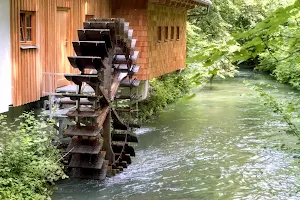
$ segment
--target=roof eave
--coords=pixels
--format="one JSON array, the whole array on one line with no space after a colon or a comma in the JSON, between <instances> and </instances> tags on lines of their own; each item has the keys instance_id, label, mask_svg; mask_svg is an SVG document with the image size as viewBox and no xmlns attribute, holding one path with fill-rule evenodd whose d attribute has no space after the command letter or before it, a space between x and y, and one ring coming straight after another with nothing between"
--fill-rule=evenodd
<instances>
[{"instance_id":1,"label":"roof eave","mask_svg":"<svg viewBox=\"0 0 300 200\"><path fill-rule=\"evenodd\" d=\"M211 7L212 6L212 2L209 0L193 0L198 3L199 3L199 5L207 7Z\"/></svg>"},{"instance_id":2,"label":"roof eave","mask_svg":"<svg viewBox=\"0 0 300 200\"><path fill-rule=\"evenodd\" d=\"M212 4L210 0L148 0L149 3L153 4L157 4L164 5L172 7L177 7L189 10L190 9L192 9L198 6L206 7L209 8Z\"/></svg>"}]
</instances>

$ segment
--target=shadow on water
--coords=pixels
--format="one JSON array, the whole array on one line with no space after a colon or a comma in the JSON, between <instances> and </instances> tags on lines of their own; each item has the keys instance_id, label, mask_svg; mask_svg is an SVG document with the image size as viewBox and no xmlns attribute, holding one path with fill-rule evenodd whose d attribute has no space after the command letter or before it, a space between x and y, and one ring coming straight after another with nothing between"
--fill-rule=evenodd
<instances>
[{"instance_id":1,"label":"shadow on water","mask_svg":"<svg viewBox=\"0 0 300 200\"><path fill-rule=\"evenodd\" d=\"M297 138L285 134L286 126L281 119L262 106L257 97L247 95L252 92L244 86L243 80L248 80L254 83L264 81L278 86L277 96L282 98L294 89L277 83L271 78L263 74L256 74L243 68L236 78L223 80L218 79L213 82L212 88L206 87L194 98L189 101L176 104L170 106L136 132L140 142L136 148L136 156L133 160L133 164L124 172L103 182L80 180L66 180L58 184L58 189L52 197L57 200L78 199L92 200L109 199L153 200L160 199L166 200L170 199L205 199L209 200L220 199L290 199L300 199L300 164L292 156L276 147L282 144L293 145L298 142Z\"/></svg>"}]
</instances>

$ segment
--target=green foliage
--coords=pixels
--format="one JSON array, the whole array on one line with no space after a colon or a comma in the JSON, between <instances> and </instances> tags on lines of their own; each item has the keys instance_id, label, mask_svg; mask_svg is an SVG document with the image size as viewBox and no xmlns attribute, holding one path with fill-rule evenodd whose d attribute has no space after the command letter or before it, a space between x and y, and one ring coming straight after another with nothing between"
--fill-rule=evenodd
<instances>
[{"instance_id":1,"label":"green foliage","mask_svg":"<svg viewBox=\"0 0 300 200\"><path fill-rule=\"evenodd\" d=\"M296 1L295 3L287 7L278 9L264 20L256 25L256 27L246 32L237 34L236 39L243 39L245 42L241 48L240 51L236 52L237 57L234 59L245 60L256 57L259 58L259 64L255 69L258 70L268 71L279 81L283 83L288 83L300 90L300 75L299 71L300 65L300 57L299 59L300 47L299 43L300 35L300 28L298 20L300 16L300 2Z\"/></svg>"},{"instance_id":2,"label":"green foliage","mask_svg":"<svg viewBox=\"0 0 300 200\"><path fill-rule=\"evenodd\" d=\"M188 42L188 63L192 65L197 62L201 68L207 68L203 73L216 75L223 78L227 76L233 76L236 71L235 66L231 63L238 64L242 62L259 58L260 65L259 69L272 72L280 81L285 82L287 81L296 85L295 81L286 76L288 73L283 74L280 68L276 69L276 65L274 63L283 61L292 57L296 57L299 51L294 51L296 46L299 45L296 41L300 38L297 22L297 17L299 16L298 1L294 5L292 0L284 1L262 0L236 0L234 1L230 0L220 1L222 0L214 1L214 5L211 11L205 16L201 8L197 8L189 12L189 20L192 24L188 31L188 36L192 36L193 41L198 41L203 40L200 42ZM286 43L286 38L282 35L288 35L290 42ZM193 81L200 82L201 78ZM298 74L294 76L298 79ZM288 67L291 63L292 62L288 62ZM282 64L286 66L287 62ZM209 35L205 37L202 35Z\"/></svg>"},{"instance_id":3,"label":"green foliage","mask_svg":"<svg viewBox=\"0 0 300 200\"><path fill-rule=\"evenodd\" d=\"M53 189L55 181L66 177L63 171L63 166L58 162L60 153L53 144L56 137L56 133L51 122L46 122L39 120L31 113L25 113L15 120L14 124L8 124L5 116L0 115L0 187L0 199L49 199Z\"/></svg>"},{"instance_id":4,"label":"green foliage","mask_svg":"<svg viewBox=\"0 0 300 200\"><path fill-rule=\"evenodd\" d=\"M245 59L246 59L250 56L254 57L259 55L260 53L268 51L274 59L274 61L278 61L282 59L276 58L276 56L280 56L282 54L274 55L276 50L282 50L282 53L288 50L288 47L295 47L297 43L299 33L298 32L299 28L297 20L299 16L299 9L300 4L297 0L293 5L288 6L285 8L280 8L278 9L264 20L256 25L253 29L245 32L236 34L234 39L242 40L246 40L240 50L246 52ZM287 44L289 44L287 48L285 44ZM291 40L287 43L286 40Z\"/></svg>"},{"instance_id":5,"label":"green foliage","mask_svg":"<svg viewBox=\"0 0 300 200\"><path fill-rule=\"evenodd\" d=\"M196 34L196 31L199 29L194 25L189 24L187 29L188 33L188 55L187 62L189 66L193 71L192 81L194 83L198 86L202 84L207 82L210 77L218 76L222 78L228 76L232 77L237 71L237 67L231 63L231 60L229 59L239 46L228 45L223 41L218 41L210 42L203 36ZM190 42L189 40L193 40L195 42Z\"/></svg>"},{"instance_id":6,"label":"green foliage","mask_svg":"<svg viewBox=\"0 0 300 200\"><path fill-rule=\"evenodd\" d=\"M263 20L267 15L271 13L275 10L280 7L284 7L294 2L293 0L280 0L282 1L274 0L214 0L213 5L208 12L204 9L202 7L198 7L194 9L189 11L188 16L189 22L201 29L201 32L209 38L214 40L218 40L230 35L235 32L248 30L253 27L259 22Z\"/></svg>"},{"instance_id":7,"label":"green foliage","mask_svg":"<svg viewBox=\"0 0 300 200\"><path fill-rule=\"evenodd\" d=\"M177 72L173 72L173 73L165 75L150 81L150 91L148 99L140 103L139 108L140 112L140 119L143 121L147 119L151 116L164 108L168 104L173 103L182 98L190 91L190 85L187 79L187 72L183 72L181 73Z\"/></svg>"}]
</instances>

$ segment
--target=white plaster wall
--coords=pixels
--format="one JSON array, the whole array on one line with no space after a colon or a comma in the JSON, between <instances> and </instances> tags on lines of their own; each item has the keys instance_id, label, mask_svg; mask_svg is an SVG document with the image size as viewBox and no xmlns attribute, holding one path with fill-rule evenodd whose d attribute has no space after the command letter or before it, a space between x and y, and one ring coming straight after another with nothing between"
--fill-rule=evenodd
<instances>
[{"instance_id":1,"label":"white plaster wall","mask_svg":"<svg viewBox=\"0 0 300 200\"><path fill-rule=\"evenodd\" d=\"M12 102L12 74L11 76L12 70L11 57L10 30L10 0L0 0L0 113L2 113L8 111L8 106L13 103Z\"/></svg>"}]
</instances>

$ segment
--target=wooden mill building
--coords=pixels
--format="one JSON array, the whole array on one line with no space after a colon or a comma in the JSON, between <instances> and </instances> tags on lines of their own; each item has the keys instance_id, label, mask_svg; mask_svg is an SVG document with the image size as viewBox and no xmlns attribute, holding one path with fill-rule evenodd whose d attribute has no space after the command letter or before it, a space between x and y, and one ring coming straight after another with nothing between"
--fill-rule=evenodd
<instances>
[{"instance_id":1,"label":"wooden mill building","mask_svg":"<svg viewBox=\"0 0 300 200\"><path fill-rule=\"evenodd\" d=\"M72 41L77 39L77 29L82 28L82 23L91 18L124 18L130 22L130 28L134 30L133 37L137 39L136 48L139 52L138 64L141 67L137 76L138 80L148 80L185 67L186 49L186 24L187 10L198 6L209 7L212 3L208 0L0 0L0 33L1 37L0 48L0 83L2 87L1 92L2 96L0 102L0 113L8 111L9 106L18 106L39 100L44 96L44 92L51 92L57 87L69 84L63 77L63 73L79 73L71 67L67 57L75 54L72 46Z\"/></svg>"}]
</instances>

